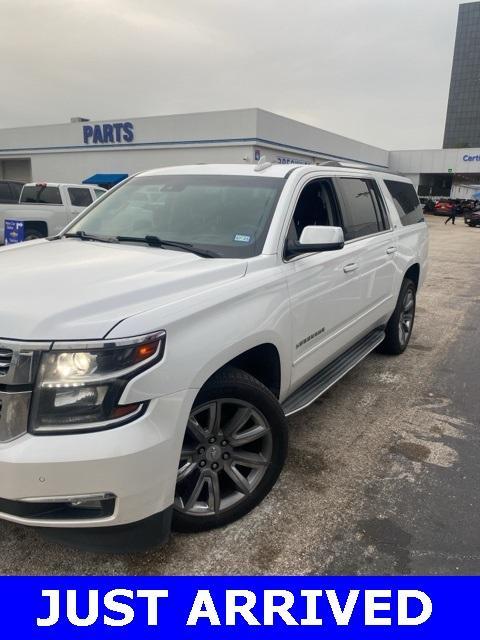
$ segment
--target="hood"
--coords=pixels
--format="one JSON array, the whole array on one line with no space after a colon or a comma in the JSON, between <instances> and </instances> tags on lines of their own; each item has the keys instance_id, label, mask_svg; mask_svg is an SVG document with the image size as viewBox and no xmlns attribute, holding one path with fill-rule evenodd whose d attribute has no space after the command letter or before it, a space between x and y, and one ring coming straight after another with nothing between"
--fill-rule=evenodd
<instances>
[{"instance_id":1,"label":"hood","mask_svg":"<svg viewBox=\"0 0 480 640\"><path fill-rule=\"evenodd\" d=\"M63 239L56 241L39 240L0 249L0 337L24 340L61 340L96 339L104 337L115 324L130 316L182 300L219 285L242 277L246 273L247 264L245 260L203 258L187 252L130 244L111 244L73 239Z\"/></svg>"}]
</instances>

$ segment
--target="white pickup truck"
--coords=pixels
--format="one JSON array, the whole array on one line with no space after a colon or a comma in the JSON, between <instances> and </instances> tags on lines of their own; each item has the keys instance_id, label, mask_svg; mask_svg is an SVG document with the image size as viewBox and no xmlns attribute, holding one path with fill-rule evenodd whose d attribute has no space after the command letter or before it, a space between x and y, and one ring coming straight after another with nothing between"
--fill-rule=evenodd
<instances>
[{"instance_id":1,"label":"white pickup truck","mask_svg":"<svg viewBox=\"0 0 480 640\"><path fill-rule=\"evenodd\" d=\"M269 493L282 469L287 452L288 416L308 406L374 349L400 355L408 345L414 322L416 294L426 274L428 237L422 211L410 180L397 175L327 163L323 166L203 165L164 168L136 175L92 205L58 236L0 249L0 289L3 301L0 321L0 517L22 524L54 528L78 543L82 535L111 550L113 541L134 547L165 539L171 527L183 531L198 531L225 525L245 515Z\"/></svg>"},{"instance_id":2,"label":"white pickup truck","mask_svg":"<svg viewBox=\"0 0 480 640\"><path fill-rule=\"evenodd\" d=\"M46 183L27 183L22 188L18 204L0 204L0 244L4 244L5 220L23 222L24 240L32 240L57 234L91 203L105 193L105 189L95 186L72 184Z\"/></svg>"}]
</instances>

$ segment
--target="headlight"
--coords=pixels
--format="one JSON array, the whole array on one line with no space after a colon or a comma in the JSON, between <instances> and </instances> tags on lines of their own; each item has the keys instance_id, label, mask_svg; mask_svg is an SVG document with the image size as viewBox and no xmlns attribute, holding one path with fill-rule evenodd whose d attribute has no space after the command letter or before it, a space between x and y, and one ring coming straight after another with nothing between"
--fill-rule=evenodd
<instances>
[{"instance_id":1,"label":"headlight","mask_svg":"<svg viewBox=\"0 0 480 640\"><path fill-rule=\"evenodd\" d=\"M35 433L65 433L91 431L113 427L135 418L145 409L146 403L120 405L119 401L128 381L162 359L165 343L165 331L144 336L120 340L83 343L54 343L52 351L43 353L38 372L30 420L30 430Z\"/></svg>"}]
</instances>

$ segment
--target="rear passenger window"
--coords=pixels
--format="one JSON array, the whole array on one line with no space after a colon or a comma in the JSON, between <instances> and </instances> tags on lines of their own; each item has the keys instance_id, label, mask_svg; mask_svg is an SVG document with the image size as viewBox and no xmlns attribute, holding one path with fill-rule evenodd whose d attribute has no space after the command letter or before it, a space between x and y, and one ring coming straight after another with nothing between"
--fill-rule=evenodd
<instances>
[{"instance_id":1,"label":"rear passenger window","mask_svg":"<svg viewBox=\"0 0 480 640\"><path fill-rule=\"evenodd\" d=\"M85 207L91 204L93 200L90 190L86 188L68 188L68 191L71 203L72 206Z\"/></svg>"},{"instance_id":2,"label":"rear passenger window","mask_svg":"<svg viewBox=\"0 0 480 640\"><path fill-rule=\"evenodd\" d=\"M414 188L412 184L408 183L391 180L385 180L385 183L391 195L400 218L402 225L406 226L420 222L424 220L422 208Z\"/></svg>"},{"instance_id":3,"label":"rear passenger window","mask_svg":"<svg viewBox=\"0 0 480 640\"><path fill-rule=\"evenodd\" d=\"M357 178L340 178L339 181L345 205L343 212L344 232L345 240L350 240L364 236L374 234L389 228L389 226L384 207L379 190L374 180Z\"/></svg>"}]
</instances>

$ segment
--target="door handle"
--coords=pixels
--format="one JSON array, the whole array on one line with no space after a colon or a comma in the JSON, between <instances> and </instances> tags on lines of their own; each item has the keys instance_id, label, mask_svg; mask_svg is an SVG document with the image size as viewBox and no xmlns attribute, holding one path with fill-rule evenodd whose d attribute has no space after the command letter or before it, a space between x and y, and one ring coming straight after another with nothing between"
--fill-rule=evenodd
<instances>
[{"instance_id":1,"label":"door handle","mask_svg":"<svg viewBox=\"0 0 480 640\"><path fill-rule=\"evenodd\" d=\"M353 271L357 270L359 266L358 263L350 263L345 265L344 265L343 269L345 273L353 272Z\"/></svg>"},{"instance_id":2,"label":"door handle","mask_svg":"<svg viewBox=\"0 0 480 640\"><path fill-rule=\"evenodd\" d=\"M387 254L393 254L397 251L397 247L395 246L391 246L387 248L386 251Z\"/></svg>"}]
</instances>

